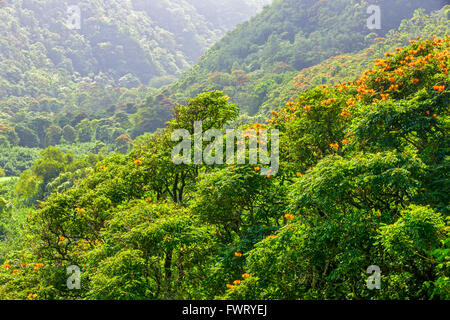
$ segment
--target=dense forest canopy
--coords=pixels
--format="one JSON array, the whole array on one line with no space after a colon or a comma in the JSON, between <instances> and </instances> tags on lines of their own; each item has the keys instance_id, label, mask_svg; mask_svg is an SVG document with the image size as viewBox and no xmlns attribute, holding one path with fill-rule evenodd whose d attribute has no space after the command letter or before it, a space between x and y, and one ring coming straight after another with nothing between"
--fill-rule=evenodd
<instances>
[{"instance_id":1,"label":"dense forest canopy","mask_svg":"<svg viewBox=\"0 0 450 320\"><path fill-rule=\"evenodd\" d=\"M363 1L351 0L275 0L250 20L269 1L153 0L59 2L55 0L0 1L0 16L5 20L0 38L0 299L109 300L172 299L403 300L450 299L449 134L450 89L450 8L444 1L394 0ZM232 161L241 149L244 162L174 161L174 150L179 150L180 137L189 141L185 156L195 158L199 151L213 158L232 149ZM63 23L67 5L77 3L85 16L80 30L67 30ZM368 29L368 5L380 6L381 29ZM261 153L277 161L278 170L266 172ZM367 270L379 270L376 289L369 287ZM205 129L215 129L214 137L197 133L200 121ZM249 139L235 140L231 129L240 130ZM260 154L256 164L252 163L252 148ZM77 280L69 285L68 269ZM198 63L174 80L202 55Z\"/></svg>"},{"instance_id":2,"label":"dense forest canopy","mask_svg":"<svg viewBox=\"0 0 450 320\"><path fill-rule=\"evenodd\" d=\"M36 149L59 144L71 149L73 143L84 144L77 152L96 152L103 148L127 152L131 139L145 132L153 131L162 126L170 114L171 100L163 96L148 97L160 86L171 82L184 70L188 68L213 44L237 24L256 14L270 0L222 1L218 5L214 1L162 0L142 1L136 0L116 1L57 1L12 0L0 2L0 120L0 167L4 168L9 176L18 175L34 161L38 153ZM76 4L79 9L79 28L70 28L72 13L67 9ZM150 104L152 109L137 110Z\"/></svg>"}]
</instances>

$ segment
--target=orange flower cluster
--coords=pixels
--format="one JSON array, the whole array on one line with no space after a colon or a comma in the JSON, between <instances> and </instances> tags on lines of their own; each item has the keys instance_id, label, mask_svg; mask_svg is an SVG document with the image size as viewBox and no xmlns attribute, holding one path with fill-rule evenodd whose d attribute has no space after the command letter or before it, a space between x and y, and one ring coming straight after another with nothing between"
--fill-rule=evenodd
<instances>
[{"instance_id":1,"label":"orange flower cluster","mask_svg":"<svg viewBox=\"0 0 450 320\"><path fill-rule=\"evenodd\" d=\"M317 105L325 106L341 100L336 95L333 99L333 93L346 91L348 95L344 106L338 113L346 119L356 114L353 108L360 100L365 105L370 105L375 108L374 102L387 101L395 94L400 99L404 93L403 88L409 84L427 88L432 86L434 90L440 93L446 91L446 82L442 82L431 84L427 84L428 75L433 73L448 74L448 70L450 58L450 37L447 36L443 39L411 41L411 45L408 49L397 48L391 53L387 53L385 59L376 59L374 67L365 71L362 77L357 81L331 86L322 85L317 88L317 95L328 94L319 98L311 105L310 96L303 100L302 96L295 102L286 103L287 107L271 113L275 116L268 123L283 124L283 120L289 121L300 115L292 112L298 108L308 112ZM350 143L354 137L349 137L337 143L331 143L330 147L335 150L339 150L342 146ZM427 115L437 118L437 114L427 113ZM313 85L307 82L308 87Z\"/></svg>"},{"instance_id":2,"label":"orange flower cluster","mask_svg":"<svg viewBox=\"0 0 450 320\"><path fill-rule=\"evenodd\" d=\"M12 267L8 264L4 264L2 267L8 270L9 269Z\"/></svg>"},{"instance_id":3,"label":"orange flower cluster","mask_svg":"<svg viewBox=\"0 0 450 320\"><path fill-rule=\"evenodd\" d=\"M133 157L133 163L136 165L141 166L143 163L141 160L135 159Z\"/></svg>"},{"instance_id":4,"label":"orange flower cluster","mask_svg":"<svg viewBox=\"0 0 450 320\"><path fill-rule=\"evenodd\" d=\"M354 83L358 86L360 86L367 82L369 79L367 75L364 75L359 78L361 79L359 79Z\"/></svg>"},{"instance_id":5,"label":"orange flower cluster","mask_svg":"<svg viewBox=\"0 0 450 320\"><path fill-rule=\"evenodd\" d=\"M266 125L259 123L254 123L252 127L255 129L259 130L260 129L266 129L267 127Z\"/></svg>"},{"instance_id":6,"label":"orange flower cluster","mask_svg":"<svg viewBox=\"0 0 450 320\"><path fill-rule=\"evenodd\" d=\"M402 76L405 72L403 68L399 68L395 70L395 73L400 76L401 74Z\"/></svg>"},{"instance_id":7,"label":"orange flower cluster","mask_svg":"<svg viewBox=\"0 0 450 320\"><path fill-rule=\"evenodd\" d=\"M299 107L300 107L300 103L288 102L285 107L282 108L278 111L271 111L271 114L274 116L270 119L266 121L270 124L277 123L281 120L287 121L291 121L295 119L296 112Z\"/></svg>"},{"instance_id":8,"label":"orange flower cluster","mask_svg":"<svg viewBox=\"0 0 450 320\"><path fill-rule=\"evenodd\" d=\"M236 280L233 282L234 285L238 285L242 282L240 280Z\"/></svg>"},{"instance_id":9,"label":"orange flower cluster","mask_svg":"<svg viewBox=\"0 0 450 320\"><path fill-rule=\"evenodd\" d=\"M399 84L392 84L389 88L388 90L393 91L395 91L399 89Z\"/></svg>"},{"instance_id":10,"label":"orange flower cluster","mask_svg":"<svg viewBox=\"0 0 450 320\"><path fill-rule=\"evenodd\" d=\"M443 85L436 85L432 87L434 88L432 89L439 91L439 92L443 92L445 90L445 86Z\"/></svg>"},{"instance_id":11,"label":"orange flower cluster","mask_svg":"<svg viewBox=\"0 0 450 320\"><path fill-rule=\"evenodd\" d=\"M29 293L31 294L28 294L27 298L30 299L32 299L33 300L37 298L37 294Z\"/></svg>"},{"instance_id":12,"label":"orange flower cluster","mask_svg":"<svg viewBox=\"0 0 450 320\"><path fill-rule=\"evenodd\" d=\"M44 267L44 264L42 263L38 263L32 268L36 271L40 269L40 268Z\"/></svg>"},{"instance_id":13,"label":"orange flower cluster","mask_svg":"<svg viewBox=\"0 0 450 320\"><path fill-rule=\"evenodd\" d=\"M349 107L354 106L356 103L355 99L351 98L347 100L346 105Z\"/></svg>"},{"instance_id":14,"label":"orange flower cluster","mask_svg":"<svg viewBox=\"0 0 450 320\"><path fill-rule=\"evenodd\" d=\"M338 150L340 146L339 145L338 143L334 143L330 144L330 147L333 149Z\"/></svg>"},{"instance_id":15,"label":"orange flower cluster","mask_svg":"<svg viewBox=\"0 0 450 320\"><path fill-rule=\"evenodd\" d=\"M242 253L238 252L235 252L234 255L239 258L242 257Z\"/></svg>"},{"instance_id":16,"label":"orange flower cluster","mask_svg":"<svg viewBox=\"0 0 450 320\"><path fill-rule=\"evenodd\" d=\"M60 242L65 242L66 238L64 236L60 236L59 239Z\"/></svg>"},{"instance_id":17,"label":"orange flower cluster","mask_svg":"<svg viewBox=\"0 0 450 320\"><path fill-rule=\"evenodd\" d=\"M85 209L81 208L77 208L75 209L77 213L85 213Z\"/></svg>"},{"instance_id":18,"label":"orange flower cluster","mask_svg":"<svg viewBox=\"0 0 450 320\"><path fill-rule=\"evenodd\" d=\"M388 53L384 56L388 58L395 57L392 59L375 59L375 68L371 70L367 70L361 78L355 83L358 85L356 98L362 100L365 94L371 94L379 92L382 100L386 101L389 97L384 90L397 91L404 82L415 84L420 83L420 72L426 68L434 69L437 65L446 74L448 74L448 64L450 53L447 48L449 43L450 37L443 39L425 40L421 42L411 41L412 48L408 50L404 50L400 48L394 49L398 54ZM434 89L441 92L446 89L435 85ZM376 76L368 78L372 74ZM378 99L373 100L378 102Z\"/></svg>"},{"instance_id":19,"label":"orange flower cluster","mask_svg":"<svg viewBox=\"0 0 450 320\"><path fill-rule=\"evenodd\" d=\"M383 101L387 101L389 99L390 95L388 94L382 94L384 93L380 94L381 97Z\"/></svg>"},{"instance_id":20,"label":"orange flower cluster","mask_svg":"<svg viewBox=\"0 0 450 320\"><path fill-rule=\"evenodd\" d=\"M272 239L276 238L276 235L271 235L267 236L267 239Z\"/></svg>"},{"instance_id":21,"label":"orange flower cluster","mask_svg":"<svg viewBox=\"0 0 450 320\"><path fill-rule=\"evenodd\" d=\"M338 100L335 98L331 98L323 101L322 102L321 104L324 105L330 104L335 102Z\"/></svg>"},{"instance_id":22,"label":"orange flower cluster","mask_svg":"<svg viewBox=\"0 0 450 320\"><path fill-rule=\"evenodd\" d=\"M259 133L261 129L266 129L266 126L260 123L254 123L253 125L249 127L244 130L244 134L248 134L252 131L256 132L254 133ZM250 136L249 134L248 136Z\"/></svg>"},{"instance_id":23,"label":"orange flower cluster","mask_svg":"<svg viewBox=\"0 0 450 320\"><path fill-rule=\"evenodd\" d=\"M375 59L375 66L378 67L383 67L383 68L387 67L387 61L382 59Z\"/></svg>"},{"instance_id":24,"label":"orange flower cluster","mask_svg":"<svg viewBox=\"0 0 450 320\"><path fill-rule=\"evenodd\" d=\"M257 172L261 171L260 170L260 167L256 167L258 166L254 167L254 171Z\"/></svg>"},{"instance_id":25,"label":"orange flower cluster","mask_svg":"<svg viewBox=\"0 0 450 320\"><path fill-rule=\"evenodd\" d=\"M295 218L294 215L291 214L287 214L283 217L288 220L293 220Z\"/></svg>"},{"instance_id":26,"label":"orange flower cluster","mask_svg":"<svg viewBox=\"0 0 450 320\"><path fill-rule=\"evenodd\" d=\"M335 87L338 88L339 93L343 93L342 92L347 90L347 86L344 84L336 84Z\"/></svg>"},{"instance_id":27,"label":"orange flower cluster","mask_svg":"<svg viewBox=\"0 0 450 320\"><path fill-rule=\"evenodd\" d=\"M348 118L352 115L347 111L349 110L343 110L340 115L345 118Z\"/></svg>"},{"instance_id":28,"label":"orange flower cluster","mask_svg":"<svg viewBox=\"0 0 450 320\"><path fill-rule=\"evenodd\" d=\"M368 89L367 85L361 85L357 88L357 92L361 94L362 95L373 95L375 94L375 90L373 89Z\"/></svg>"},{"instance_id":29,"label":"orange flower cluster","mask_svg":"<svg viewBox=\"0 0 450 320\"><path fill-rule=\"evenodd\" d=\"M246 273L244 273L243 275L242 273L242 278L245 279L250 277L250 274Z\"/></svg>"}]
</instances>

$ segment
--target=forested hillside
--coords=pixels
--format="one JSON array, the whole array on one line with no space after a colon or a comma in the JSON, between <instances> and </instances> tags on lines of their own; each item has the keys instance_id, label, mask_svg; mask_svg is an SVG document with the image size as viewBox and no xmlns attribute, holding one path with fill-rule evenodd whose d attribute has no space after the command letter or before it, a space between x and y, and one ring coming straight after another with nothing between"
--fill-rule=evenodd
<instances>
[{"instance_id":1,"label":"forested hillside","mask_svg":"<svg viewBox=\"0 0 450 320\"><path fill-rule=\"evenodd\" d=\"M414 39L418 37L425 38L430 38L434 35L444 37L449 34L450 26L450 15L449 6L439 11L435 11L428 15L422 10L417 10L412 18L403 21L398 29L394 29L388 32L385 37L376 37L372 36L373 44L366 48L356 53L351 53L343 54L331 57L316 65L304 69L297 73L294 73L294 77L287 77L280 86L272 87L266 96L266 100L259 108L263 114L295 98L298 92L307 90L320 85L330 85L348 81L354 79L365 70L372 66L374 59L378 59L383 58L385 53L392 51L397 47L408 45L410 39Z\"/></svg>"},{"instance_id":2,"label":"forested hillside","mask_svg":"<svg viewBox=\"0 0 450 320\"><path fill-rule=\"evenodd\" d=\"M258 131L264 128L280 129L280 172L276 175L261 175L259 165L175 165L169 155L176 144L171 138L172 131L202 119L212 127L221 128L238 116L238 111L220 91L204 93L175 109L174 118L166 129L139 138L130 154L111 156L91 167L88 161L76 163L71 156L49 149L35 165L31 173L46 178L56 164L66 168L65 173L46 187L54 190L40 206L26 215L23 230L27 245L16 240L16 250L4 253L0 279L0 298L12 299L328 299L450 299L449 291L448 156L450 38L412 41L409 47L399 48L380 59L357 80L331 86L321 86L308 90L273 114L266 124L256 123L246 128ZM81 266L81 290L69 291L65 286L67 265ZM382 290L368 290L366 286L366 267L377 264L381 269ZM69 168L74 167L84 168L78 173ZM7 239L11 229L3 232Z\"/></svg>"},{"instance_id":3,"label":"forested hillside","mask_svg":"<svg viewBox=\"0 0 450 320\"><path fill-rule=\"evenodd\" d=\"M194 300L450 300L449 129L450 119L450 7L437 0L380 0L382 29L367 29L367 0L275 0L260 13L224 36L179 80L166 87L156 88L169 82L231 28L254 13L267 1L163 0L79 1L84 23L79 31L63 26L68 2L51 0L0 1L0 16L5 20L0 37L0 300ZM370 288L369 267L378 268L378 287ZM242 130L243 138L233 137L232 129ZM272 168L267 171L263 158L270 158ZM182 149L184 158L180 163L175 151ZM198 121L203 122L203 132L198 133ZM228 161L216 160L225 152Z\"/></svg>"},{"instance_id":4,"label":"forested hillside","mask_svg":"<svg viewBox=\"0 0 450 320\"><path fill-rule=\"evenodd\" d=\"M222 1L218 4L211 0L207 1L186 0L172 1L162 0L142 1L138 0L66 1L9 0L0 2L0 112L0 165L8 176L15 176L31 166L40 148L57 145L73 150L72 144L77 143L76 153L97 152L103 148L110 151L127 152L132 139L145 132L151 132L162 126L170 114L171 101L163 97L147 98L157 87L175 80L181 71L188 68L213 44L237 24L256 14L270 0ZM69 5L78 5L80 10L80 27L73 29L68 27L72 13L68 11ZM152 105L150 110L137 111L143 103Z\"/></svg>"},{"instance_id":5,"label":"forested hillside","mask_svg":"<svg viewBox=\"0 0 450 320\"><path fill-rule=\"evenodd\" d=\"M35 93L32 88L46 78L52 81L54 86L46 89L56 89L58 80L65 76L71 76L77 73L83 76L103 74L123 86L136 86L139 82L146 86L150 80L166 76L174 76L194 63L201 54L237 24L251 17L268 1L222 1L221 6L212 5L213 1L192 1L186 0L172 1L162 0L144 1L140 0L76 1L58 1L10 0L2 2L0 9L1 27L1 65L2 93L18 95ZM78 5L80 10L80 26L73 28L68 28L73 15L68 11L69 5ZM43 87L38 94L47 93Z\"/></svg>"},{"instance_id":6,"label":"forested hillside","mask_svg":"<svg viewBox=\"0 0 450 320\"><path fill-rule=\"evenodd\" d=\"M384 37L392 29L396 29L403 19L410 19L416 9L423 8L428 12L440 9L446 2L439 0L424 1L384 0L370 1L371 4L379 5L382 13L380 30L372 30L367 27L367 9L369 2L349 0L320 1L312 0L299 1L294 0L276 0L260 14L248 22L241 25L214 46L197 65L194 69L186 73L182 80L177 82L165 94L180 101L206 90L215 89L222 90L231 97L232 101L240 105L244 111L254 114L260 111L260 106L266 103L273 91L285 86L299 71L315 65L332 56L355 53L373 44L374 38ZM267 102L268 109L277 107ZM414 22L420 24L420 20Z\"/></svg>"}]
</instances>

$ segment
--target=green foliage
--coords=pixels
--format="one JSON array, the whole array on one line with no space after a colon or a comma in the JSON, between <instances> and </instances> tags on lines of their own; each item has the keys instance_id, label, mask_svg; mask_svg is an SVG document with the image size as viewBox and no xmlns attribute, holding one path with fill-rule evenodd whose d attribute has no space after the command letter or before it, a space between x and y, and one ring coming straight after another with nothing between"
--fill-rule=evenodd
<instances>
[{"instance_id":1,"label":"green foliage","mask_svg":"<svg viewBox=\"0 0 450 320\"><path fill-rule=\"evenodd\" d=\"M184 210L168 204L149 204L143 201L131 204L114 213L114 217L108 223L108 231L102 235L105 240L105 244L96 248L96 253L87 255L88 261L94 265L99 264L99 269L94 271L91 293L91 297L103 299L107 298L118 299L170 299L184 297L191 294L194 285L189 278L202 275L196 269L199 260L194 256L208 250L198 245L207 239L208 231L204 229ZM117 287L121 288L118 292Z\"/></svg>"},{"instance_id":2,"label":"green foliage","mask_svg":"<svg viewBox=\"0 0 450 320\"><path fill-rule=\"evenodd\" d=\"M216 226L220 232L220 238L232 239L232 233L242 234L243 230L264 226L269 229L271 225L281 218L284 209L282 199L285 189L283 185L275 184L272 180L248 167L241 168L227 168L200 176L200 180L197 185L196 192L196 197L193 201L193 209L202 221Z\"/></svg>"},{"instance_id":3,"label":"green foliage","mask_svg":"<svg viewBox=\"0 0 450 320\"><path fill-rule=\"evenodd\" d=\"M66 153L55 147L48 147L48 148L40 152L40 156L34 163L29 170L24 171L17 184L15 192L17 196L23 196L31 203L37 200L42 200L56 187L58 183L62 183L65 181L59 179L57 182L53 181L63 173L69 174L74 179L78 173L75 171L91 166L101 159L101 155L94 155L92 154L84 158L78 159L71 153ZM68 178L66 174L66 179Z\"/></svg>"},{"instance_id":4,"label":"green foliage","mask_svg":"<svg viewBox=\"0 0 450 320\"><path fill-rule=\"evenodd\" d=\"M272 112L271 118L242 116L226 94L216 90L200 93L183 104L174 105L172 119L165 128L136 137L163 120L164 115L154 122L153 103L162 109L169 104L168 92L144 99L140 107L126 99L120 111L110 108L99 118L82 112L56 124L44 117L28 121L40 143L51 144L60 135L87 142L62 148L51 146L43 150L18 180L0 179L0 299L134 299L328 299L405 300L448 299L450 286L448 181L449 157L448 153L450 37L416 40L386 55L353 81L340 82L342 74L337 73L336 84L300 89L295 100ZM246 35L257 47L229 36L230 46L223 49L234 61L220 55L220 43L203 60L232 74L214 74L215 79L243 88L249 83L248 73L274 65L274 78L268 77L256 87L252 99L261 103L265 94L283 83L292 68L279 57L301 44L320 52L317 56L322 60L349 45L356 51L366 35L358 32L339 38L336 32L357 27L361 8L344 6L347 1L323 2L303 1L300 12L292 9L295 1L279 0L250 23L240 26L235 33L243 34L244 27L251 31ZM185 129L193 135L195 121L202 121L204 130L215 128L223 132L232 127L247 129L278 129L280 134L280 171L275 175L261 175L261 165L237 164L233 165L175 164L171 152L178 142L171 140L175 129ZM9 125L0 125L5 150L24 151L8 146L33 140L25 129L18 132ZM80 266L82 290L67 291L65 267L70 264ZM381 269L381 290L369 290L367 268L374 265ZM349 20L349 24L333 29L303 27L300 34L296 28L303 18L325 27ZM304 51L297 56L295 63L313 65L315 54ZM120 152L106 156L98 139L111 143ZM405 40L418 24L405 22ZM98 148L99 154L74 157L91 148ZM27 120L17 111L11 121L22 123ZM264 58L256 62L245 59L253 54ZM49 108L59 109L56 101L45 101ZM436 19L419 12L415 19ZM137 81L131 75L121 80L129 84ZM405 7L409 13L417 4L414 0ZM394 9L407 4L403 1L393 1ZM36 200L40 200L38 207L26 208ZM422 25L418 32L433 30ZM225 60L215 62L214 53ZM13 170L1 163L7 174ZM14 190L24 198L13 198ZM107 48L112 45L106 41L100 47ZM330 15L336 11L343 12L342 16ZM272 34L269 22L277 32ZM0 160L7 163L8 154Z\"/></svg>"},{"instance_id":5,"label":"green foliage","mask_svg":"<svg viewBox=\"0 0 450 320\"><path fill-rule=\"evenodd\" d=\"M227 123L236 119L238 115L239 109L233 105L228 104L228 97L217 91L212 91L198 95L196 98L190 99L186 106L178 105L174 111L174 119L169 124L169 129L187 129L192 135L194 132L194 123L197 121L203 121L203 130L206 131L213 128L222 128Z\"/></svg>"},{"instance_id":6,"label":"green foliage","mask_svg":"<svg viewBox=\"0 0 450 320\"><path fill-rule=\"evenodd\" d=\"M6 176L19 176L22 172L31 167L34 162L39 156L39 149L33 149L21 147L0 147L0 167L2 167L6 174Z\"/></svg>"}]
</instances>

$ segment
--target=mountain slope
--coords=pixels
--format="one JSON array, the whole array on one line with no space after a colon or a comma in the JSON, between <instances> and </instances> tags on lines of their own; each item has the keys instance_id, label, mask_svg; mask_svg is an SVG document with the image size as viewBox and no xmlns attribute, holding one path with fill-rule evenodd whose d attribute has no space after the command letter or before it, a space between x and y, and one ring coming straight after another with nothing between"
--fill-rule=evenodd
<instances>
[{"instance_id":1,"label":"mountain slope","mask_svg":"<svg viewBox=\"0 0 450 320\"><path fill-rule=\"evenodd\" d=\"M181 100L213 88L223 90L246 111L252 114L257 112L260 105L265 102L271 90L295 75L297 71L307 68L335 55L356 52L370 45L372 37L366 38L369 34L374 33L383 36L391 29L399 26L402 19L411 18L415 9L423 8L428 11L440 9L446 1L436 0L429 1L385 0L375 1L369 4L377 4L381 7L382 26L381 30L372 30L367 27L367 9L369 5L368 1L342 0L326 1L300 0L277 0L250 21L239 26L210 49L202 60L179 81L174 84L166 93L176 99Z\"/></svg>"},{"instance_id":2,"label":"mountain slope","mask_svg":"<svg viewBox=\"0 0 450 320\"><path fill-rule=\"evenodd\" d=\"M271 110L278 106L280 106L293 99L297 98L298 93L320 85L331 85L354 80L366 69L372 67L376 58L384 58L384 54L393 50L397 47L407 46L409 41L418 37L424 39L430 39L435 35L442 38L450 34L450 5L445 7L428 15L423 11L416 11L412 19L403 21L399 28L391 30L385 37L374 38L371 46L356 53L352 53L334 56L314 66L302 70L292 78L287 80L281 85L275 88L268 93L266 101L261 105L260 110L264 112Z\"/></svg>"},{"instance_id":3,"label":"mountain slope","mask_svg":"<svg viewBox=\"0 0 450 320\"><path fill-rule=\"evenodd\" d=\"M262 128L278 129L280 134L280 170L274 175L261 175L261 167L250 164L174 164L170 151L179 143L170 139L177 128L188 128L199 119L226 133L227 125L237 114L237 110L222 93L216 91L202 94L175 110L174 119L166 129L141 137L130 154L110 156L93 166L89 162L77 173L71 156L49 148L19 183L21 190L29 190L39 181L38 188L59 187L26 220L25 241L17 241L18 252L12 255L0 252L0 299L139 299L322 300L402 300L449 299L449 232L448 157L450 37L416 41L387 54L357 80L335 86L320 86L300 94L297 100L273 113L268 125L253 123L249 129L256 133ZM66 265L83 266L83 288L67 293ZM382 290L367 290L367 266L378 266L382 273ZM64 174L48 185L48 172L59 158Z\"/></svg>"},{"instance_id":4,"label":"mountain slope","mask_svg":"<svg viewBox=\"0 0 450 320\"><path fill-rule=\"evenodd\" d=\"M184 0L171 1L161 0L144 1L136 0L63 1L55 0L41 1L33 0L11 0L0 3L0 18L2 22L0 29L0 93L8 95L20 95L33 92L32 88L39 80L39 76L52 76L57 83L58 77L69 77L77 72L82 76L103 74L117 81L121 79L124 85L148 84L149 80L167 76L174 76L191 65L210 46L218 40L231 28L255 14L265 2L246 0L242 6L235 1L225 1L222 6L229 10L224 14L232 15L231 19L215 19L215 12L207 10L196 1ZM68 11L69 5L78 5L80 12L80 29L71 29L66 26L73 16ZM213 1L206 1L211 6Z\"/></svg>"},{"instance_id":5,"label":"mountain slope","mask_svg":"<svg viewBox=\"0 0 450 320\"><path fill-rule=\"evenodd\" d=\"M98 0L94 1L26 0L5 0L0 3L0 152L9 156L0 158L0 166L6 166L8 175L21 173L24 166L19 158L30 151L13 149L8 147L41 148L58 144L95 143L88 149L95 152L107 144L110 150L117 138L123 138L122 151L126 150L131 139L142 132L154 130L163 125L167 114L167 104L162 100L165 111L150 122L140 118L137 108L156 87L172 82L181 72L189 67L214 43L237 24L252 16L272 0L228 0L217 3L213 0ZM69 10L69 5L77 5L80 10L80 29L75 25L77 21ZM161 110L155 107L151 114L157 113Z\"/></svg>"}]
</instances>

